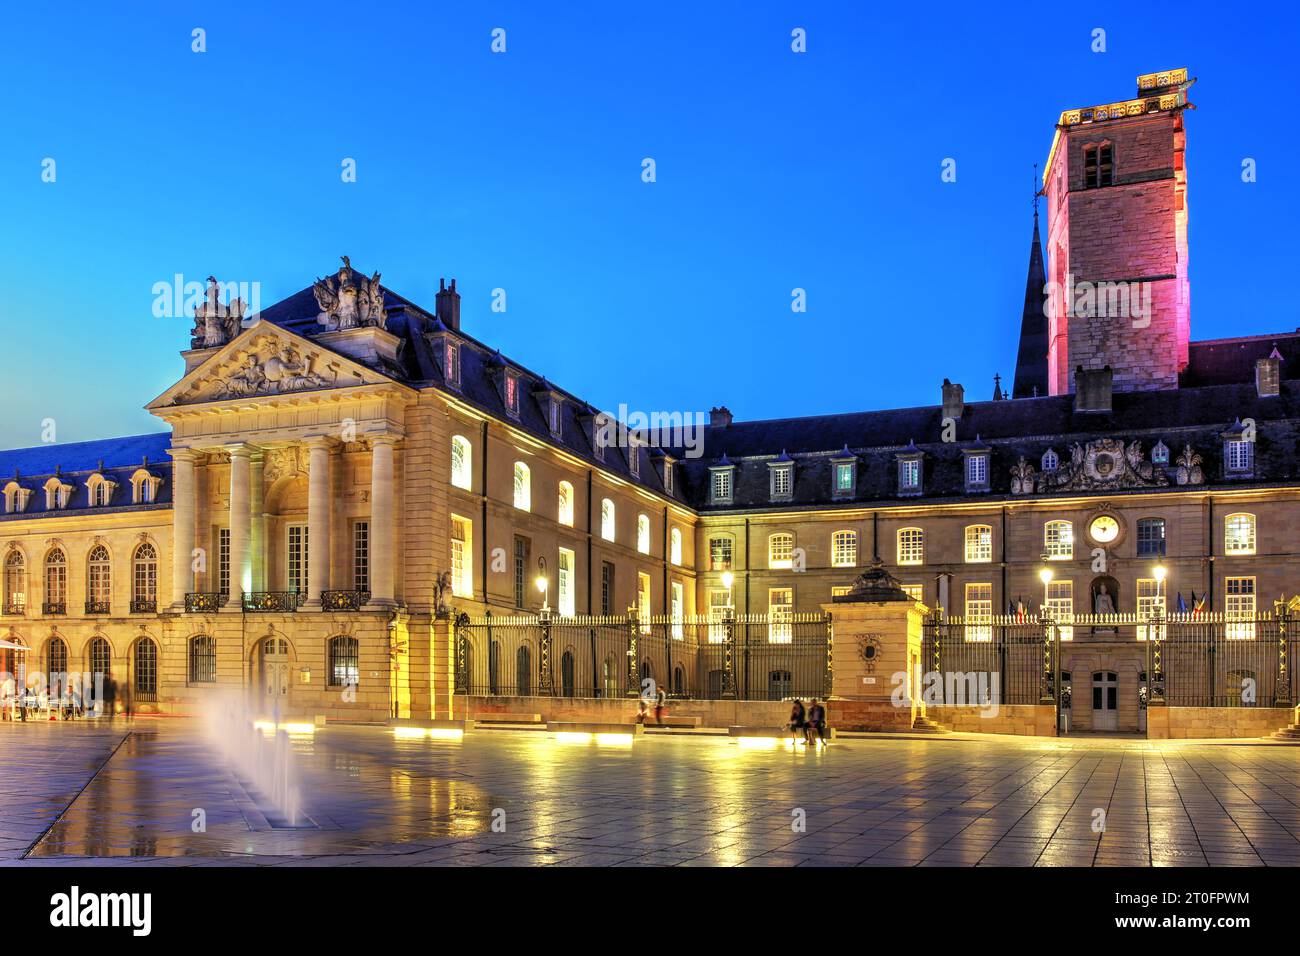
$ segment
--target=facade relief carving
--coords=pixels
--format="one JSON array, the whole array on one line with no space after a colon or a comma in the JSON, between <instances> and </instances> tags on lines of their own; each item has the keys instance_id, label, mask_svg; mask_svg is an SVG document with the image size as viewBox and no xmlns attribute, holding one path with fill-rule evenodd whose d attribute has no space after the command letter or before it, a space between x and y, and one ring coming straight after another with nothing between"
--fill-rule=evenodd
<instances>
[{"instance_id":1,"label":"facade relief carving","mask_svg":"<svg viewBox=\"0 0 1300 956\"><path fill-rule=\"evenodd\" d=\"M1140 441L1127 442L1117 438L1103 438L1085 443L1076 443L1070 447L1070 458L1053 471L1036 474L1033 467L1023 457L1011 470L1012 494L1046 493L1060 491L1102 491L1141 488L1167 487L1171 482L1165 470L1147 460ZM1186 453L1196 458L1197 468L1187 470L1188 481L1178 480L1179 484L1195 484L1204 481L1199 466L1200 458L1188 445Z\"/></svg>"},{"instance_id":2,"label":"facade relief carving","mask_svg":"<svg viewBox=\"0 0 1300 956\"><path fill-rule=\"evenodd\" d=\"M195 307L194 327L191 331L191 349L220 347L228 343L240 333L247 305L240 298L232 297L227 305L221 302L221 286L213 276L208 276L204 303Z\"/></svg>"},{"instance_id":3,"label":"facade relief carving","mask_svg":"<svg viewBox=\"0 0 1300 956\"><path fill-rule=\"evenodd\" d=\"M370 279L353 271L348 256L342 256L343 265L335 275L316 280L312 288L320 311L317 322L328 331L374 326L383 329L387 326L383 291L380 285L380 273L376 271Z\"/></svg>"},{"instance_id":4,"label":"facade relief carving","mask_svg":"<svg viewBox=\"0 0 1300 956\"><path fill-rule=\"evenodd\" d=\"M1174 480L1177 485L1195 485L1204 483L1203 462L1202 456L1195 451L1189 443L1176 459L1176 466L1174 470Z\"/></svg>"}]
</instances>

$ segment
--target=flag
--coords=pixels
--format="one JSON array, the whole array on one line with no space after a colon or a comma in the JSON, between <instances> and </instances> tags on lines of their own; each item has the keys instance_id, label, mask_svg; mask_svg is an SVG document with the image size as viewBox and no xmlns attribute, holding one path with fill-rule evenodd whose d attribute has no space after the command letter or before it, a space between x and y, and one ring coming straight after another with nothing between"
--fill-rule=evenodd
<instances>
[{"instance_id":1,"label":"flag","mask_svg":"<svg viewBox=\"0 0 1300 956\"><path fill-rule=\"evenodd\" d=\"M1017 618L1019 622L1024 623L1028 618L1026 606L1023 599L1017 598Z\"/></svg>"},{"instance_id":2,"label":"flag","mask_svg":"<svg viewBox=\"0 0 1300 956\"><path fill-rule=\"evenodd\" d=\"M1193 590L1192 595L1193 608L1192 611L1193 616L1199 614L1203 609L1205 602L1207 596L1203 594L1198 600Z\"/></svg>"},{"instance_id":3,"label":"flag","mask_svg":"<svg viewBox=\"0 0 1300 956\"><path fill-rule=\"evenodd\" d=\"M1180 590L1177 595L1177 601L1176 608L1178 613L1182 614L1186 614L1188 609Z\"/></svg>"}]
</instances>

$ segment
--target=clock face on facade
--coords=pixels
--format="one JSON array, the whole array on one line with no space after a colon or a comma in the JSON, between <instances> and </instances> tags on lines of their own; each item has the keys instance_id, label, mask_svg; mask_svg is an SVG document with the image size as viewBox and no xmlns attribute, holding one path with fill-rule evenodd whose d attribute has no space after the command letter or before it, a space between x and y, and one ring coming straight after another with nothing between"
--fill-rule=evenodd
<instances>
[{"instance_id":1,"label":"clock face on facade","mask_svg":"<svg viewBox=\"0 0 1300 956\"><path fill-rule=\"evenodd\" d=\"M1089 527L1089 533L1092 539L1099 543L1110 543L1118 537L1120 530L1119 522L1111 515L1100 515L1093 519Z\"/></svg>"}]
</instances>

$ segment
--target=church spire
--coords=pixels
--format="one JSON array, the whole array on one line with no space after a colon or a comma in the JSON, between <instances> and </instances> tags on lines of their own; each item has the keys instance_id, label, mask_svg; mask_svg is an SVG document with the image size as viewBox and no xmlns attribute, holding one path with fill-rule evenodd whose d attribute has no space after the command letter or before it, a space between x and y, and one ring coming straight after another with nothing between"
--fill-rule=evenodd
<instances>
[{"instance_id":1,"label":"church spire","mask_svg":"<svg viewBox=\"0 0 1300 956\"><path fill-rule=\"evenodd\" d=\"M1019 347L1012 396L1016 399L1048 394L1048 326L1046 314L1044 289L1046 282L1038 219L1039 182L1035 165L1033 201L1033 229L1020 334Z\"/></svg>"}]
</instances>

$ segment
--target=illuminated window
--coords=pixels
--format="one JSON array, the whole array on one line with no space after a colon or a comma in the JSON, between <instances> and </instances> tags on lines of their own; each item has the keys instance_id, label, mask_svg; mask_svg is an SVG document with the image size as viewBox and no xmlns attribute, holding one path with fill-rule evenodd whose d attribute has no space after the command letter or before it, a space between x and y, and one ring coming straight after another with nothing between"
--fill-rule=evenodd
<instances>
[{"instance_id":1,"label":"illuminated window","mask_svg":"<svg viewBox=\"0 0 1300 956\"><path fill-rule=\"evenodd\" d=\"M768 565L770 569L791 569L793 564L794 535L787 533L777 533L769 536L768 543L769 554Z\"/></svg>"},{"instance_id":2,"label":"illuminated window","mask_svg":"<svg viewBox=\"0 0 1300 956\"><path fill-rule=\"evenodd\" d=\"M66 614L67 574L66 558L62 550L56 548L47 555L45 566L45 614Z\"/></svg>"},{"instance_id":3,"label":"illuminated window","mask_svg":"<svg viewBox=\"0 0 1300 956\"><path fill-rule=\"evenodd\" d=\"M915 601L924 603L923 592L923 584L902 584L901 588L906 593Z\"/></svg>"},{"instance_id":4,"label":"illuminated window","mask_svg":"<svg viewBox=\"0 0 1300 956\"><path fill-rule=\"evenodd\" d=\"M647 515L639 514L637 520L637 534L636 539L638 552L645 554L649 554L650 550L650 521Z\"/></svg>"},{"instance_id":5,"label":"illuminated window","mask_svg":"<svg viewBox=\"0 0 1300 956\"><path fill-rule=\"evenodd\" d=\"M709 539L710 571L726 571L732 569L733 541L728 537L714 537Z\"/></svg>"},{"instance_id":6,"label":"illuminated window","mask_svg":"<svg viewBox=\"0 0 1300 956\"><path fill-rule=\"evenodd\" d=\"M1073 582L1069 580L1053 580L1047 584L1044 606L1058 626L1060 640L1072 640L1074 628L1067 626L1073 622Z\"/></svg>"},{"instance_id":7,"label":"illuminated window","mask_svg":"<svg viewBox=\"0 0 1300 956\"><path fill-rule=\"evenodd\" d=\"M1049 560L1067 560L1073 558L1073 526L1071 522L1062 520L1054 520L1046 523L1044 530L1044 544Z\"/></svg>"},{"instance_id":8,"label":"illuminated window","mask_svg":"<svg viewBox=\"0 0 1300 956\"><path fill-rule=\"evenodd\" d=\"M710 589L708 596L709 639L710 643L720 643L725 642L727 629L724 622L731 616L733 611L731 593L728 589Z\"/></svg>"},{"instance_id":9,"label":"illuminated window","mask_svg":"<svg viewBox=\"0 0 1300 956\"><path fill-rule=\"evenodd\" d=\"M327 676L329 687L355 686L359 684L359 643L356 638L345 636L331 637L328 643L328 659Z\"/></svg>"},{"instance_id":10,"label":"illuminated window","mask_svg":"<svg viewBox=\"0 0 1300 956\"><path fill-rule=\"evenodd\" d=\"M473 596L472 523L468 519L452 514L450 518L450 552L452 584L452 595L469 599Z\"/></svg>"},{"instance_id":11,"label":"illuminated window","mask_svg":"<svg viewBox=\"0 0 1300 956\"><path fill-rule=\"evenodd\" d=\"M12 549L6 557L4 567L4 613L23 613L26 605L26 573L24 556L16 549Z\"/></svg>"},{"instance_id":12,"label":"illuminated window","mask_svg":"<svg viewBox=\"0 0 1300 956\"><path fill-rule=\"evenodd\" d=\"M606 541L616 541L615 506L611 499L605 498L601 504L601 537Z\"/></svg>"},{"instance_id":13,"label":"illuminated window","mask_svg":"<svg viewBox=\"0 0 1300 956\"><path fill-rule=\"evenodd\" d=\"M458 434L452 437L451 448L451 481L453 486L466 490L472 490L472 446L468 439Z\"/></svg>"},{"instance_id":14,"label":"illuminated window","mask_svg":"<svg viewBox=\"0 0 1300 956\"><path fill-rule=\"evenodd\" d=\"M637 608L641 634L650 634L651 626L650 622L651 608L651 586L649 574L638 572L637 579Z\"/></svg>"},{"instance_id":15,"label":"illuminated window","mask_svg":"<svg viewBox=\"0 0 1300 956\"><path fill-rule=\"evenodd\" d=\"M769 590L768 612L769 616L769 643L792 643L793 588L774 588Z\"/></svg>"},{"instance_id":16,"label":"illuminated window","mask_svg":"<svg viewBox=\"0 0 1300 956\"><path fill-rule=\"evenodd\" d=\"M217 667L215 638L206 634L190 637L188 647L188 679L190 683L212 683L217 681Z\"/></svg>"},{"instance_id":17,"label":"illuminated window","mask_svg":"<svg viewBox=\"0 0 1300 956\"><path fill-rule=\"evenodd\" d=\"M558 486L558 521L563 525L572 527L574 523L574 492L572 484L567 481L561 481Z\"/></svg>"},{"instance_id":18,"label":"illuminated window","mask_svg":"<svg viewBox=\"0 0 1300 956\"><path fill-rule=\"evenodd\" d=\"M443 368L445 383L453 387L460 387L460 351L459 344L449 339L444 340L443 356L444 364Z\"/></svg>"},{"instance_id":19,"label":"illuminated window","mask_svg":"<svg viewBox=\"0 0 1300 956\"><path fill-rule=\"evenodd\" d=\"M1059 457L1054 450L1050 449L1043 454L1041 461L1041 470L1046 473L1055 472L1059 466Z\"/></svg>"},{"instance_id":20,"label":"illuminated window","mask_svg":"<svg viewBox=\"0 0 1300 956\"><path fill-rule=\"evenodd\" d=\"M674 581L671 585L671 605L670 609L671 619L671 634L674 639L680 640L684 638L684 589L682 583Z\"/></svg>"},{"instance_id":21,"label":"illuminated window","mask_svg":"<svg viewBox=\"0 0 1300 956\"><path fill-rule=\"evenodd\" d=\"M309 579L309 565L308 525L289 525L286 530L287 536L286 547L287 589L292 592L302 593L307 590ZM227 570L227 585L229 580Z\"/></svg>"},{"instance_id":22,"label":"illuminated window","mask_svg":"<svg viewBox=\"0 0 1300 956\"><path fill-rule=\"evenodd\" d=\"M1226 637L1231 640L1253 640L1255 636L1256 592L1256 579L1252 577L1228 577L1225 582L1226 602L1225 610L1226 630Z\"/></svg>"},{"instance_id":23,"label":"illuminated window","mask_svg":"<svg viewBox=\"0 0 1300 956\"><path fill-rule=\"evenodd\" d=\"M921 488L921 463L918 457L899 460L899 493L918 493Z\"/></svg>"},{"instance_id":24,"label":"illuminated window","mask_svg":"<svg viewBox=\"0 0 1300 956\"><path fill-rule=\"evenodd\" d=\"M991 623L993 611L992 596L992 585L988 583L967 583L965 587L965 641L992 641L992 627Z\"/></svg>"},{"instance_id":25,"label":"illuminated window","mask_svg":"<svg viewBox=\"0 0 1300 956\"><path fill-rule=\"evenodd\" d=\"M849 530L835 532L832 536L832 567L854 567L857 563L857 532Z\"/></svg>"},{"instance_id":26,"label":"illuminated window","mask_svg":"<svg viewBox=\"0 0 1300 956\"><path fill-rule=\"evenodd\" d=\"M138 547L133 558L132 591L132 605L144 611L156 607L157 591L157 551L151 543L145 542Z\"/></svg>"},{"instance_id":27,"label":"illuminated window","mask_svg":"<svg viewBox=\"0 0 1300 956\"><path fill-rule=\"evenodd\" d=\"M560 548L558 553L557 570L557 603L560 616L572 617L575 613L575 595L576 591L575 580L576 559L573 551L568 549Z\"/></svg>"},{"instance_id":28,"label":"illuminated window","mask_svg":"<svg viewBox=\"0 0 1300 956\"><path fill-rule=\"evenodd\" d=\"M921 528L905 528L898 531L897 536L897 564L902 565L921 565L924 560L924 534Z\"/></svg>"},{"instance_id":29,"label":"illuminated window","mask_svg":"<svg viewBox=\"0 0 1300 956\"><path fill-rule=\"evenodd\" d=\"M965 528L965 562L970 563L987 563L992 561L992 527L987 525L972 525Z\"/></svg>"},{"instance_id":30,"label":"illuminated window","mask_svg":"<svg viewBox=\"0 0 1300 956\"><path fill-rule=\"evenodd\" d=\"M1225 554L1230 555L1252 555L1256 553L1256 517L1252 514L1241 513L1228 515L1225 521Z\"/></svg>"},{"instance_id":31,"label":"illuminated window","mask_svg":"<svg viewBox=\"0 0 1300 956\"><path fill-rule=\"evenodd\" d=\"M515 508L524 511L531 511L531 476L529 466L522 462L515 462L513 472L513 504Z\"/></svg>"},{"instance_id":32,"label":"illuminated window","mask_svg":"<svg viewBox=\"0 0 1300 956\"><path fill-rule=\"evenodd\" d=\"M505 393L505 404L507 412L513 418L519 418L519 383L517 374L508 371L505 375L504 387Z\"/></svg>"},{"instance_id":33,"label":"illuminated window","mask_svg":"<svg viewBox=\"0 0 1300 956\"><path fill-rule=\"evenodd\" d=\"M1139 620L1146 621L1159 614L1163 616L1166 609L1166 585L1154 579L1137 579L1136 584L1137 612ZM1152 636L1151 631L1157 631L1156 637L1163 638L1164 625L1153 626L1140 623L1137 628L1137 640L1144 641Z\"/></svg>"},{"instance_id":34,"label":"illuminated window","mask_svg":"<svg viewBox=\"0 0 1300 956\"><path fill-rule=\"evenodd\" d=\"M670 551L670 562L679 566L682 562L682 537L680 529L673 527L670 531L669 543Z\"/></svg>"},{"instance_id":35,"label":"illuminated window","mask_svg":"<svg viewBox=\"0 0 1300 956\"><path fill-rule=\"evenodd\" d=\"M1250 473L1253 468L1253 460L1254 442L1242 440L1229 440L1224 442L1224 454L1225 470L1230 473Z\"/></svg>"},{"instance_id":36,"label":"illuminated window","mask_svg":"<svg viewBox=\"0 0 1300 956\"><path fill-rule=\"evenodd\" d=\"M105 613L109 610L111 586L111 566L107 548L98 544L89 554L87 560L87 613Z\"/></svg>"}]
</instances>

